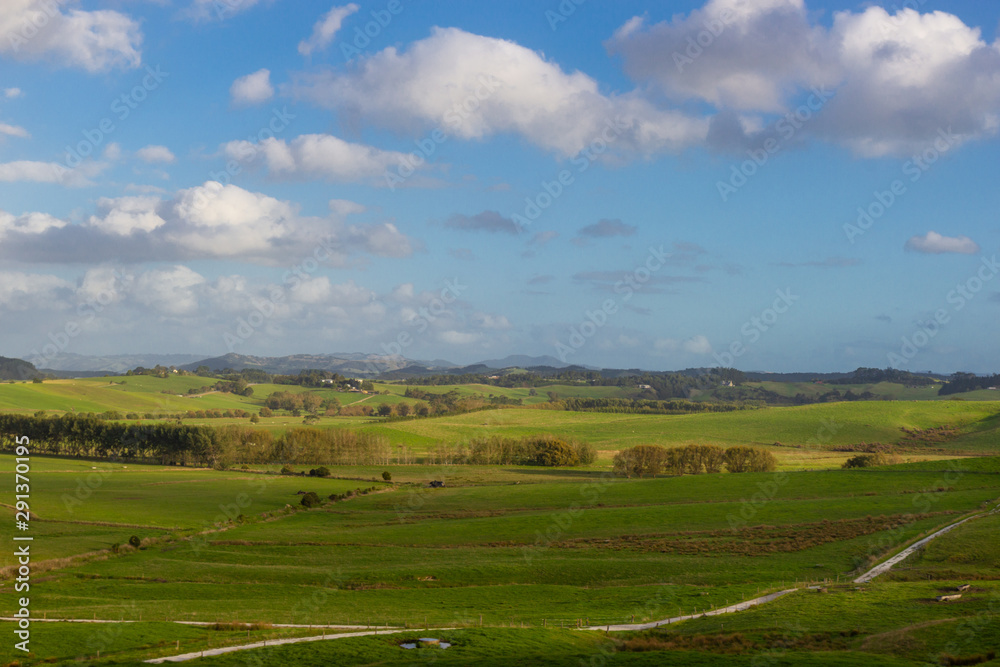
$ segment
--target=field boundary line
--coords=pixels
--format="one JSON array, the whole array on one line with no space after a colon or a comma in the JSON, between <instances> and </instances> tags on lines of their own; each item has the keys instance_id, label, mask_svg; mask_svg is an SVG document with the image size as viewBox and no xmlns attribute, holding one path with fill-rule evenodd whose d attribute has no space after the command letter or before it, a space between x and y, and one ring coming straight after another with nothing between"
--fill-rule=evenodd
<instances>
[{"instance_id":1,"label":"field boundary line","mask_svg":"<svg viewBox=\"0 0 1000 667\"><path fill-rule=\"evenodd\" d=\"M595 631L624 631L645 630L679 622L709 616L714 616L742 611L780 598L788 594L796 592L800 588L791 588L755 598L721 608L699 613L679 616L648 623L636 624L609 624L585 627L580 629Z\"/></svg>"},{"instance_id":2,"label":"field boundary line","mask_svg":"<svg viewBox=\"0 0 1000 667\"><path fill-rule=\"evenodd\" d=\"M1000 506L988 512L984 512L970 516L950 524L919 540L882 563L877 565L852 581L857 584L867 583L888 571L911 555L917 550L934 539L949 532L955 528L969 521L1000 512Z\"/></svg>"},{"instance_id":3,"label":"field boundary line","mask_svg":"<svg viewBox=\"0 0 1000 667\"><path fill-rule=\"evenodd\" d=\"M144 663L156 664L182 662L206 656L218 655L243 650L248 650L289 644L379 635L398 634L409 632L421 632L416 629L397 629L376 630L350 633L342 633L309 637L273 640L269 643L265 641L245 645L212 649L165 657L145 660ZM455 628L438 628L435 630L450 630Z\"/></svg>"}]
</instances>

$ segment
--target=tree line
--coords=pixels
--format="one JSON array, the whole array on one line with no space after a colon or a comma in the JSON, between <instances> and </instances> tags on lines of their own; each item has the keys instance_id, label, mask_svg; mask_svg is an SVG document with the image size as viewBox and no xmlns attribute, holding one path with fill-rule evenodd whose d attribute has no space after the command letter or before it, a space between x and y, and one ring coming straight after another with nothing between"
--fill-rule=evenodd
<instances>
[{"instance_id":1,"label":"tree line","mask_svg":"<svg viewBox=\"0 0 1000 667\"><path fill-rule=\"evenodd\" d=\"M688 474L721 473L724 467L731 473L754 472L769 472L776 469L777 460L771 452L758 448L740 445L724 449L715 445L690 445L683 447L668 448L658 445L639 445L618 452L613 458L613 470L617 474L629 477L654 476L663 472L675 475Z\"/></svg>"}]
</instances>

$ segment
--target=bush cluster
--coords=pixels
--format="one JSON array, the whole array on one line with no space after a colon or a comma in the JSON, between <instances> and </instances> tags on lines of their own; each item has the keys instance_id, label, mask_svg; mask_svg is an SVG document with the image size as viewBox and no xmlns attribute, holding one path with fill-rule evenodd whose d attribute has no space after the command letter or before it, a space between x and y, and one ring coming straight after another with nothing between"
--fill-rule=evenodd
<instances>
[{"instance_id":1,"label":"bush cluster","mask_svg":"<svg viewBox=\"0 0 1000 667\"><path fill-rule=\"evenodd\" d=\"M766 450L745 446L736 446L726 449L713 445L689 445L685 447L668 448L658 445L639 445L618 452L614 457L613 464L615 473L629 477L634 475L639 477L654 476L665 471L673 475L686 474L720 473L724 465L729 472L767 472L775 470L777 461L773 454Z\"/></svg>"}]
</instances>

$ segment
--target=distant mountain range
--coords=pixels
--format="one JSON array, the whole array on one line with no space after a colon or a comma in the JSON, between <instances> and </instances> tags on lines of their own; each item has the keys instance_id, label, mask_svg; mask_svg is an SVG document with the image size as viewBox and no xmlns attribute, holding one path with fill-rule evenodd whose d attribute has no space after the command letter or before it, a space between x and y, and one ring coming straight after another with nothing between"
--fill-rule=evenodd
<instances>
[{"instance_id":1,"label":"distant mountain range","mask_svg":"<svg viewBox=\"0 0 1000 667\"><path fill-rule=\"evenodd\" d=\"M205 355L171 354L143 354L92 356L67 353L63 353L45 361L46 370L65 371L102 372L122 373L140 366L149 368L158 365L179 367L202 359Z\"/></svg>"},{"instance_id":2,"label":"distant mountain range","mask_svg":"<svg viewBox=\"0 0 1000 667\"><path fill-rule=\"evenodd\" d=\"M407 368L412 375L443 373L464 373L490 369L542 367L564 368L569 366L550 356L511 355L502 359L487 360L468 366L462 366L443 359L427 360L412 360L405 357L358 353L300 354L277 357L265 357L232 353L207 359L204 355L180 354L141 354L94 356L65 353L49 359L43 372L62 377L78 374L82 376L106 373L123 373L138 367L152 368L159 365L193 371L204 365L215 371L226 369L240 370L254 368L277 374L294 374L306 369L324 370L357 377L372 377L382 374L399 372Z\"/></svg>"},{"instance_id":3,"label":"distant mountain range","mask_svg":"<svg viewBox=\"0 0 1000 667\"><path fill-rule=\"evenodd\" d=\"M412 360L404 357L359 353L302 354L274 357L257 356L232 353L208 359L201 355L181 354L139 354L92 356L66 353L47 360L46 368L38 369L23 360L0 357L0 380L29 379L40 373L58 377L83 377L107 374L119 374L138 367L152 368L159 365L193 371L204 365L213 371L259 369L272 374L296 374L305 369L324 370L351 377L396 379L439 374L463 374L484 373L494 370L519 368L544 373L559 370L600 371L604 377L619 377L654 372L636 368L616 369L567 364L552 356L511 355L463 366L441 359L429 360ZM813 373L809 372L779 373L747 371L748 380L784 382L834 381L852 376L852 372ZM691 368L671 372L694 376L710 372L710 368ZM944 380L949 376L927 372L918 374Z\"/></svg>"}]
</instances>

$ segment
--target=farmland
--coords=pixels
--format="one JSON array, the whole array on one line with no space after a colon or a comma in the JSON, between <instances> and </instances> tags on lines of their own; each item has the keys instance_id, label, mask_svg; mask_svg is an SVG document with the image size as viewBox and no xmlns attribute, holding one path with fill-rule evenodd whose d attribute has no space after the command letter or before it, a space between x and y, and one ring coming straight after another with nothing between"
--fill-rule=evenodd
<instances>
[{"instance_id":1,"label":"farmland","mask_svg":"<svg viewBox=\"0 0 1000 667\"><path fill-rule=\"evenodd\" d=\"M866 401L675 415L645 415L553 410L535 395L531 404L415 419L322 416L313 427L364 430L424 455L407 464L333 466L329 477L303 476L306 464L280 475L281 463L238 464L227 470L67 457L31 457L32 615L37 618L110 620L99 633L81 624L34 624L32 644L37 660L117 664L258 639L316 635L315 625L400 627L402 634L321 641L255 650L257 664L409 664L400 642L417 632L452 640L456 645L433 656L443 664L508 664L512 654L531 664L665 664L751 663L765 655L771 664L917 664L945 653L962 656L988 652L994 627L979 622L1000 590L995 515L966 522L861 590L848 582L861 571L942 526L993 509L1000 498L999 403L987 401ZM190 409L188 404L257 410L273 391L317 391L352 401L410 401L401 385L375 385L387 395L256 384L252 397L227 394L184 395L203 379L134 377L0 385L0 406L15 413L150 411L154 417ZM625 478L611 475L611 453L638 444L759 445L778 456L777 472ZM489 435L519 436L545 434L587 442L602 452L593 464L573 467L456 465L435 459L435 448ZM700 612L790 587L802 590L750 611L607 636L577 626L641 622ZM856 444L891 444L900 464L855 470L840 469ZM302 421L281 413L252 425L245 419L184 418L185 424L239 424L280 434ZM0 599L5 610L16 609L12 553L3 554ZM927 601L964 581L975 585L960 605L935 605ZM245 664L246 652L194 660L199 664ZM0 454L0 480L12 490L14 457ZM323 504L310 510L300 505L301 492L316 492ZM974 636L955 648L958 630L976 623ZM504 391L465 385L470 396ZM9 645L0 647L0 661L17 659ZM196 621L220 626L179 626L174 621Z\"/></svg>"}]
</instances>

